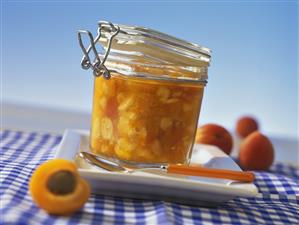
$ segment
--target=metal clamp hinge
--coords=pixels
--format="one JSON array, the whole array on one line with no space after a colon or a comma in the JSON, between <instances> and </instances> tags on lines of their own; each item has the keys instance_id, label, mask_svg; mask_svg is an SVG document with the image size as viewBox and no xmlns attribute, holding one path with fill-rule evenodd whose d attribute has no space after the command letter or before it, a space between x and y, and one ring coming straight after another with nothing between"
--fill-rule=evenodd
<instances>
[{"instance_id":1,"label":"metal clamp hinge","mask_svg":"<svg viewBox=\"0 0 299 225\"><path fill-rule=\"evenodd\" d=\"M102 21L97 25L99 26L97 35L94 39L91 32L87 30L79 30L78 32L78 36L79 44L84 54L82 59L81 62L81 67L86 70L92 67L94 76L99 76L103 75L107 80L111 77L110 72L105 65L105 63L107 59L110 52L111 47L113 38L118 34L120 30L119 26L113 24L110 22ZM98 51L95 46L99 41L101 37L101 31L103 26L108 26L106 25L110 26L111 30L111 35L108 40L108 44L105 53L101 61ZM82 34L87 34L89 38L89 42L91 43L89 45L86 49L85 47L82 40ZM96 58L92 62L90 58L89 54L92 50Z\"/></svg>"}]
</instances>

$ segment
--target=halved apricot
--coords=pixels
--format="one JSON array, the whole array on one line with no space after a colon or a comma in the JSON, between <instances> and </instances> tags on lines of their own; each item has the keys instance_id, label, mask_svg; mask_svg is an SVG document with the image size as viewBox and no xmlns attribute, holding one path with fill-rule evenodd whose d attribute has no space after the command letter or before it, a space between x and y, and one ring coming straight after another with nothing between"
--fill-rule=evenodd
<instances>
[{"instance_id":1,"label":"halved apricot","mask_svg":"<svg viewBox=\"0 0 299 225\"><path fill-rule=\"evenodd\" d=\"M34 172L31 178L29 185L29 189L32 197L38 206L46 211L51 214L60 215L68 215L73 213L79 210L84 204L88 200L90 193L90 188L88 183L80 177L77 171L76 165L72 162L62 159L55 159L46 162L40 165Z\"/></svg>"}]
</instances>

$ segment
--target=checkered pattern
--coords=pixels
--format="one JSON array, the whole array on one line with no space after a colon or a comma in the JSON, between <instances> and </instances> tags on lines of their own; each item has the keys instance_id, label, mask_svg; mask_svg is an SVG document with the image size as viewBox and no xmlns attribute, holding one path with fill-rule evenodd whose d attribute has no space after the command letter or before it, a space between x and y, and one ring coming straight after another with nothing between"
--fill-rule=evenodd
<instances>
[{"instance_id":1,"label":"checkered pattern","mask_svg":"<svg viewBox=\"0 0 299 225\"><path fill-rule=\"evenodd\" d=\"M37 165L53 157L53 149L60 141L62 137L54 135L35 133L28 133L16 131L2 130L0 134L1 138L0 183L1 181L0 197L1 201L0 214L0 224L125 224L229 224L299 224L299 168L288 166L281 164L276 164L271 168L271 172L256 172L256 179L255 184L258 186L260 194L255 198L237 198L215 208L197 207L184 205L162 201L151 201L92 195L88 202L82 210L70 217L57 217L48 215L34 204L28 192L28 184L31 173L33 172Z\"/></svg>"}]
</instances>

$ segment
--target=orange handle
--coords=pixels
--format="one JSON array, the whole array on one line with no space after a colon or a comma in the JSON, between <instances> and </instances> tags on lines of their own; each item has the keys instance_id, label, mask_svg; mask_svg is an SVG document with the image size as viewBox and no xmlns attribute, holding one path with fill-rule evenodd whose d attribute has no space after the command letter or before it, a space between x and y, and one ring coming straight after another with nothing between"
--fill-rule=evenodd
<instances>
[{"instance_id":1,"label":"orange handle","mask_svg":"<svg viewBox=\"0 0 299 225\"><path fill-rule=\"evenodd\" d=\"M254 173L250 172L235 171L222 169L217 169L207 168L196 166L189 166L183 165L169 164L167 170L168 173L172 173L185 175L198 176L213 178L218 178L227 179L245 182L253 182L255 178L255 177Z\"/></svg>"}]
</instances>

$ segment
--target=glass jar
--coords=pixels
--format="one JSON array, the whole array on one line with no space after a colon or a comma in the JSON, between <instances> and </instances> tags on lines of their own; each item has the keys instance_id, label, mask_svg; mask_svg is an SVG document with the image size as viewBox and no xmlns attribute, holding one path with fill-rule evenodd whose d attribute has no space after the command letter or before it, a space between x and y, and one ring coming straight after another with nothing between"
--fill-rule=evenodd
<instances>
[{"instance_id":1,"label":"glass jar","mask_svg":"<svg viewBox=\"0 0 299 225\"><path fill-rule=\"evenodd\" d=\"M93 153L139 163L189 163L192 151L203 94L204 88L207 82L207 70L210 60L210 50L204 47L187 42L153 30L141 27L113 24L105 22L99 22L98 36L94 39L89 31L79 31L79 39L84 55L81 66L85 69L92 67L94 71L94 88L90 143L90 148ZM85 50L81 37L81 33L87 33L90 38L91 45ZM98 53L96 49L97 44L103 45L105 53ZM91 62L88 54L92 51L95 53L95 61Z\"/></svg>"}]
</instances>

